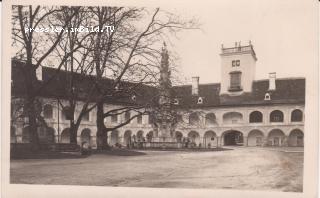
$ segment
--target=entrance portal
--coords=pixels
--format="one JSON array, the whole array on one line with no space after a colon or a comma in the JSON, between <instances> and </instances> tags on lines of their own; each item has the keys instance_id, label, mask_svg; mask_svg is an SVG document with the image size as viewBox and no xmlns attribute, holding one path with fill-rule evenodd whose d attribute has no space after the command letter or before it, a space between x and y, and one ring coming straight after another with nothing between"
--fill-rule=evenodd
<instances>
[{"instance_id":1,"label":"entrance portal","mask_svg":"<svg viewBox=\"0 0 320 198\"><path fill-rule=\"evenodd\" d=\"M237 146L243 145L243 134L241 132L237 131L229 131L225 133L224 136L223 141L224 139L224 144L225 146L232 145L239 145Z\"/></svg>"}]
</instances>

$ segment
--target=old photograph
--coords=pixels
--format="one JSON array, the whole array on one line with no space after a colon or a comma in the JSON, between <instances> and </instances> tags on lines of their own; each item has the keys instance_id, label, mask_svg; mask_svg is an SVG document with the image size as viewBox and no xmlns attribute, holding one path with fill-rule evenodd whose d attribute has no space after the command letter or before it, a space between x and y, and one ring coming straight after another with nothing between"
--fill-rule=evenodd
<instances>
[{"instance_id":1,"label":"old photograph","mask_svg":"<svg viewBox=\"0 0 320 198\"><path fill-rule=\"evenodd\" d=\"M234 190L303 193L306 146L305 136L317 133L304 126L310 116L306 110L309 75L313 67L312 39L306 38L305 31L312 30L310 22L314 12L307 13L304 8L309 8L311 3L284 1L277 3L244 0L235 2L214 1L210 3L190 3L186 6L127 4L91 5L53 5L47 1L40 4L10 4L10 64L6 66L10 72L8 87L10 94L8 118L10 122L10 137L5 140L9 143L9 184L16 184L49 186L54 185L77 186L191 189Z\"/></svg>"}]
</instances>

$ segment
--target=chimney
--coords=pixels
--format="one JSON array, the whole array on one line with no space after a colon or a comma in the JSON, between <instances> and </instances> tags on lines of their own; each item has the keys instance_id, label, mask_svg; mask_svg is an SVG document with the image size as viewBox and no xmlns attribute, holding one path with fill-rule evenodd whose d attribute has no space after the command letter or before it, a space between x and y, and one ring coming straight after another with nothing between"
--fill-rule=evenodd
<instances>
[{"instance_id":1,"label":"chimney","mask_svg":"<svg viewBox=\"0 0 320 198\"><path fill-rule=\"evenodd\" d=\"M38 68L36 70L36 76L37 80L42 81L42 66L38 66Z\"/></svg>"},{"instance_id":2,"label":"chimney","mask_svg":"<svg viewBox=\"0 0 320 198\"><path fill-rule=\"evenodd\" d=\"M275 83L276 79L276 72L271 72L273 73L269 73L269 90L272 90L270 91L275 90L276 90L276 81Z\"/></svg>"},{"instance_id":3,"label":"chimney","mask_svg":"<svg viewBox=\"0 0 320 198\"><path fill-rule=\"evenodd\" d=\"M198 95L199 93L199 77L192 77L192 95Z\"/></svg>"}]
</instances>

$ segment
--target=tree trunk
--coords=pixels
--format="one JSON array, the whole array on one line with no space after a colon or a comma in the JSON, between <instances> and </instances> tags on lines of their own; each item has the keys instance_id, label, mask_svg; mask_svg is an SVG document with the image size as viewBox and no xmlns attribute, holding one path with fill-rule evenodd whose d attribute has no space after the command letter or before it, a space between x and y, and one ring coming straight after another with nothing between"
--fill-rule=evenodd
<instances>
[{"instance_id":1,"label":"tree trunk","mask_svg":"<svg viewBox=\"0 0 320 198\"><path fill-rule=\"evenodd\" d=\"M39 150L40 145L39 144L39 139L37 131L37 112L35 104L36 100L36 96L34 94L34 85L37 81L36 76L36 71L32 64L31 60L27 61L26 70L23 72L26 72L25 79L24 79L26 87L26 94L25 105L26 117L28 117L29 130L30 138L30 142L32 145L32 150L35 151Z\"/></svg>"},{"instance_id":2,"label":"tree trunk","mask_svg":"<svg viewBox=\"0 0 320 198\"><path fill-rule=\"evenodd\" d=\"M75 123L74 125L74 121L70 121L70 143L73 144L77 144L77 135L78 127Z\"/></svg>"},{"instance_id":3,"label":"tree trunk","mask_svg":"<svg viewBox=\"0 0 320 198\"><path fill-rule=\"evenodd\" d=\"M34 103L35 100L32 98L28 98L26 104L25 109L26 107L27 113L29 127L30 141L30 142L32 145L32 150L35 151L39 150L39 139L37 131L37 125L36 112L35 108Z\"/></svg>"},{"instance_id":4,"label":"tree trunk","mask_svg":"<svg viewBox=\"0 0 320 198\"><path fill-rule=\"evenodd\" d=\"M102 104L101 102L97 104L97 121L96 119L97 129L97 149L99 150L108 149L109 147L108 143L108 139L107 130L104 124L104 120L103 113L104 115L103 106L103 102Z\"/></svg>"}]
</instances>

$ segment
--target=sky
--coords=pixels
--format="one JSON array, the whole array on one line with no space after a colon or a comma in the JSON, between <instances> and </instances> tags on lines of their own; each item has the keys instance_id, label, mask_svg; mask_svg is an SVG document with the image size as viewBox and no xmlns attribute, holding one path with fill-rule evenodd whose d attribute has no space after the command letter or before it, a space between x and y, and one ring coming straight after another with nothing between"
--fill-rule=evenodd
<instances>
[{"instance_id":1,"label":"sky","mask_svg":"<svg viewBox=\"0 0 320 198\"><path fill-rule=\"evenodd\" d=\"M241 41L241 45L245 45L251 40L258 59L256 63L256 80L268 78L268 72L276 72L277 78L298 77L306 77L308 68L314 67L314 44L318 40L313 36L316 29L312 4L308 1L283 0L279 1L270 0L266 1L240 0L235 1L227 0L222 1L205 1L197 3L168 7L163 9L169 9L183 17L188 18L193 16L198 17L201 24L201 30L189 30L179 34L179 40L175 40L173 45L169 46L169 50L173 50L179 55L180 59L178 63L180 72L179 74L181 78L185 78L191 81L192 76L200 76L200 83L213 83L220 82L220 61L221 43L226 47L233 47L235 42Z\"/></svg>"}]
</instances>

